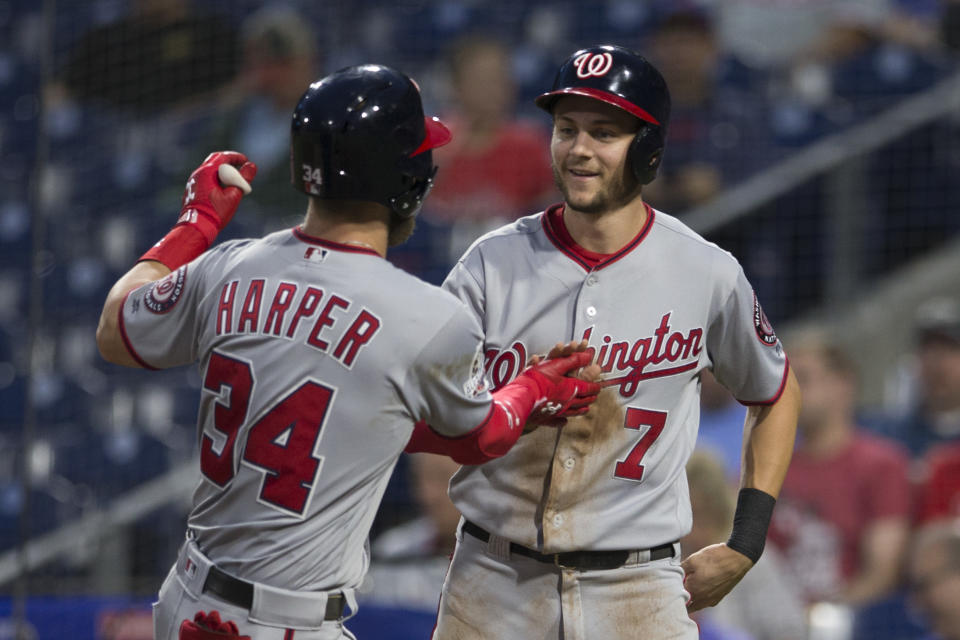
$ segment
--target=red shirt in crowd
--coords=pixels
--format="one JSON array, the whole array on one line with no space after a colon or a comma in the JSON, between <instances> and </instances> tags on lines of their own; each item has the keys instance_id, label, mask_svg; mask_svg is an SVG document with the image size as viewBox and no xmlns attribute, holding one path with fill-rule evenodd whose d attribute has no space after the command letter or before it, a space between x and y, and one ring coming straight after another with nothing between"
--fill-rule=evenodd
<instances>
[{"instance_id":1,"label":"red shirt in crowd","mask_svg":"<svg viewBox=\"0 0 960 640\"><path fill-rule=\"evenodd\" d=\"M809 601L833 599L859 567L859 548L862 535L870 524L878 520L896 517L909 519L911 491L908 474L909 460L907 452L894 442L859 431L843 450L828 458L814 458L799 449L794 453L771 523L770 540L781 549L788 560Z\"/></svg>"},{"instance_id":2,"label":"red shirt in crowd","mask_svg":"<svg viewBox=\"0 0 960 640\"><path fill-rule=\"evenodd\" d=\"M928 464L927 475L919 490L917 510L917 524L923 524L941 518L960 517L960 443L950 443L932 449L928 456Z\"/></svg>"},{"instance_id":3,"label":"red shirt in crowd","mask_svg":"<svg viewBox=\"0 0 960 640\"><path fill-rule=\"evenodd\" d=\"M490 218L504 218L510 220L542 210L553 185L553 179L549 153L549 133L543 128L522 122L506 123L498 131L488 146L482 149L468 149L458 143L458 132L461 128L455 119L449 123L454 138L451 144L435 151L435 162L439 167L435 184L425 204L424 213L432 219L446 222L465 221L480 221Z\"/></svg>"}]
</instances>

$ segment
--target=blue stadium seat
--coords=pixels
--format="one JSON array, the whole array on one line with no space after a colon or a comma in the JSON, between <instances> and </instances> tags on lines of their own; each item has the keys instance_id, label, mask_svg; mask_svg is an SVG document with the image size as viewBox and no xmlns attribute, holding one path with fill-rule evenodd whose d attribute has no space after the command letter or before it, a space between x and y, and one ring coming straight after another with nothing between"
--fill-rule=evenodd
<instances>
[{"instance_id":1,"label":"blue stadium seat","mask_svg":"<svg viewBox=\"0 0 960 640\"><path fill-rule=\"evenodd\" d=\"M55 472L77 485L85 485L92 490L97 501L101 505L144 482L152 479L168 469L168 449L153 437L131 428L113 433L90 432L78 434L71 438L65 435L58 444L55 454Z\"/></svg>"}]
</instances>

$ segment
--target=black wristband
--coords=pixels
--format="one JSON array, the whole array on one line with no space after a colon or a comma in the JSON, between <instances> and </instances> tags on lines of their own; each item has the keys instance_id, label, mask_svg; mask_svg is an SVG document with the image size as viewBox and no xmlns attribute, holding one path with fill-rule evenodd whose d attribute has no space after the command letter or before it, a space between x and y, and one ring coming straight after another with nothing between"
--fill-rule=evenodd
<instances>
[{"instance_id":1,"label":"black wristband","mask_svg":"<svg viewBox=\"0 0 960 640\"><path fill-rule=\"evenodd\" d=\"M732 531L726 546L746 556L756 563L762 554L769 525L776 499L764 491L751 488L743 488L739 491Z\"/></svg>"}]
</instances>

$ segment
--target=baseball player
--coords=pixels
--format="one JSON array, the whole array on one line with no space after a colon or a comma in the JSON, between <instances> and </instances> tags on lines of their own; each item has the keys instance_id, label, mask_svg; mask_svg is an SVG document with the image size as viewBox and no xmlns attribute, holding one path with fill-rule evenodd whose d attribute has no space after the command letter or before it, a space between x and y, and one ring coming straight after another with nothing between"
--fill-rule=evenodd
<instances>
[{"instance_id":1,"label":"baseball player","mask_svg":"<svg viewBox=\"0 0 960 640\"><path fill-rule=\"evenodd\" d=\"M555 180L566 201L482 236L459 260L442 286L464 300L485 329L484 350L486 372L494 389L510 383L531 353L546 352L550 335L586 341L596 350L605 389L587 415L570 419L562 429L539 429L488 466L463 466L451 480L450 495L464 517L441 599L435 639L693 639L698 629L687 613L717 603L745 574L762 553L768 524L793 448L800 394L783 350L737 260L672 217L645 204L641 187L654 179L663 152L670 107L667 86L658 71L637 53L617 46L596 46L576 51L560 68L552 89L535 101L554 118L551 151ZM691 512L684 468L697 437L699 376L707 368L749 409L744 431L742 484L730 541L700 550L682 564L677 541L691 529Z\"/></svg>"},{"instance_id":2,"label":"baseball player","mask_svg":"<svg viewBox=\"0 0 960 640\"><path fill-rule=\"evenodd\" d=\"M408 275L383 259L388 246L405 240L436 172L430 150L449 141L449 131L437 120L424 117L418 88L407 76L386 66L347 67L309 86L294 112L291 138L292 182L311 197L303 225L256 239L229 241L206 251L239 204L244 188L257 170L240 152L214 152L190 177L178 223L109 292L96 336L102 355L114 363L153 369L199 362L202 381L197 433L202 479L195 492L185 542L154 607L154 637L160 640L238 637L265 640L352 638L342 621L356 610L354 591L367 569L366 537L394 465L403 448L446 454L463 463L478 464L504 454L514 444L532 413L533 423L585 412L600 386L563 375L589 364L593 354L571 344L553 359L534 363L512 383L493 393L483 385L482 333L478 322L454 296Z\"/></svg>"}]
</instances>

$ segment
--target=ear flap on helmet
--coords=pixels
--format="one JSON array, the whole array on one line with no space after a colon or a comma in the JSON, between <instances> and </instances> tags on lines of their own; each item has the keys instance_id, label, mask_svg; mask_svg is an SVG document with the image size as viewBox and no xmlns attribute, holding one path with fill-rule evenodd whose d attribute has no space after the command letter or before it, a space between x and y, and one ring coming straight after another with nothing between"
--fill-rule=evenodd
<instances>
[{"instance_id":1,"label":"ear flap on helmet","mask_svg":"<svg viewBox=\"0 0 960 640\"><path fill-rule=\"evenodd\" d=\"M663 157L665 142L662 128L645 125L640 128L630 146L629 157L632 170L637 180L643 185L650 183L656 176Z\"/></svg>"}]
</instances>

